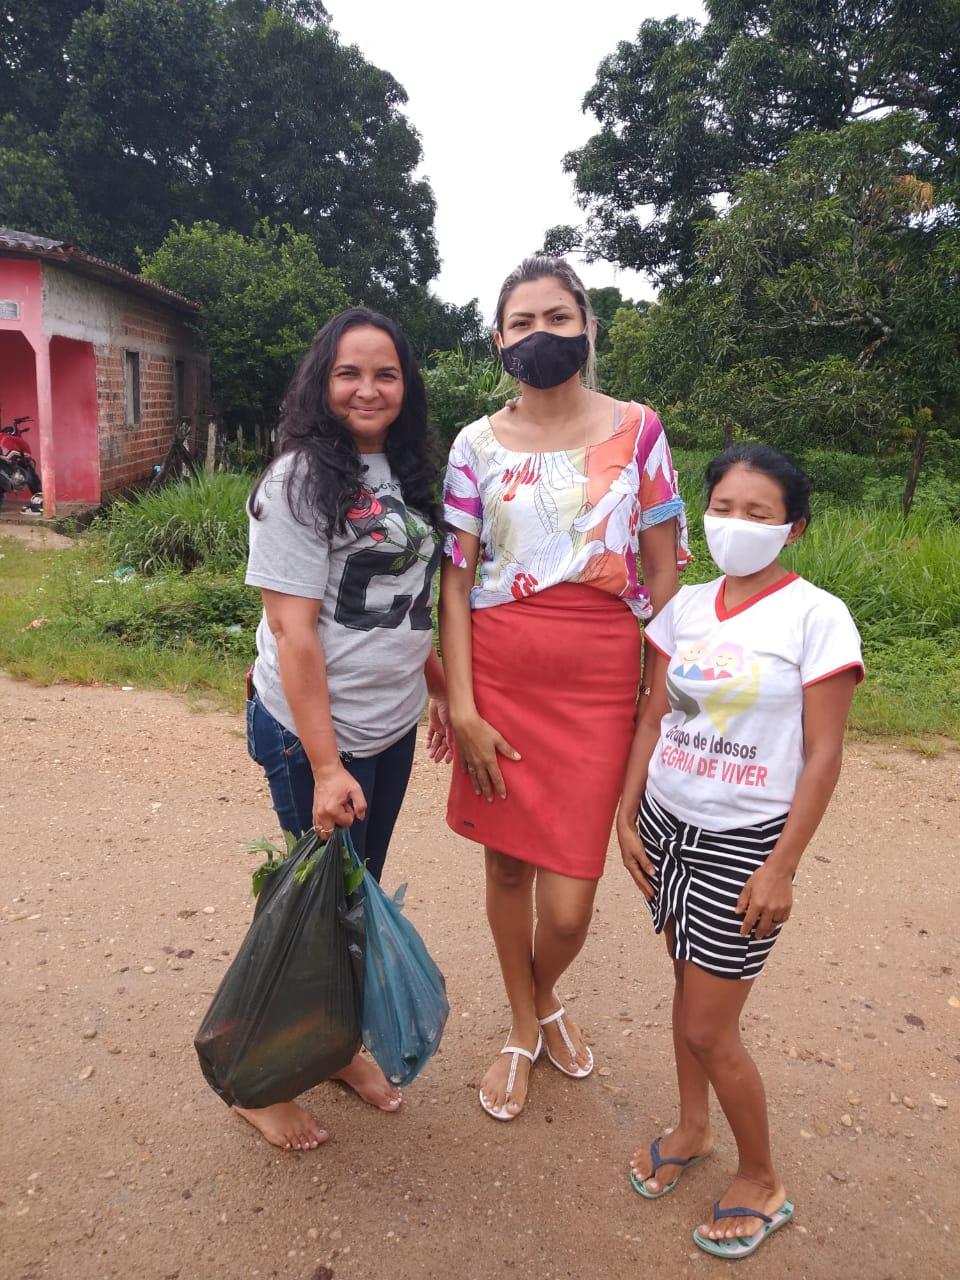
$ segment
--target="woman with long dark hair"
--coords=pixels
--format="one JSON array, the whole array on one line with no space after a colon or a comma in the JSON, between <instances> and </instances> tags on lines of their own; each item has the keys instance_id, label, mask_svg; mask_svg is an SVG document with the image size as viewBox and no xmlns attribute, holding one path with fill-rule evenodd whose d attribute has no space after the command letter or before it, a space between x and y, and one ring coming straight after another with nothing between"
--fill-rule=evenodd
<instances>
[{"instance_id":1,"label":"woman with long dark hair","mask_svg":"<svg viewBox=\"0 0 960 1280\"><path fill-rule=\"evenodd\" d=\"M369 872L379 879L411 769L418 721L430 691L429 751L434 760L448 759L444 676L432 642L430 592L440 557L437 479L423 381L407 339L389 319L366 308L352 308L324 325L293 378L282 407L279 454L256 485L250 500L250 550L246 582L262 591L264 607L248 689L247 724L249 753L264 769L281 829L298 835L314 827L322 838L338 827L350 827L353 841ZM288 1149L313 1149L328 1137L312 1115L292 1101L261 1109L236 1109L273 1144ZM373 1061L360 1054L338 1075L370 1104L395 1112L402 1099Z\"/></svg>"}]
</instances>

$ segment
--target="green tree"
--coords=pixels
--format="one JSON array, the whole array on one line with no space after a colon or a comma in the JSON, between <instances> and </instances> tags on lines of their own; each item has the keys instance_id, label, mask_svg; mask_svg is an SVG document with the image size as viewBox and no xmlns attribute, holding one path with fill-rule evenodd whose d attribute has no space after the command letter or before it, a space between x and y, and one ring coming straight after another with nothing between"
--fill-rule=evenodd
<instances>
[{"instance_id":1,"label":"green tree","mask_svg":"<svg viewBox=\"0 0 960 1280\"><path fill-rule=\"evenodd\" d=\"M682 448L715 450L735 432L730 403L725 399L726 349L719 336L725 333L727 301L715 283L693 282L666 293L643 313L633 309L618 310L609 330L610 349L600 362L601 380L605 390L619 398L651 403L661 414L669 427L671 442Z\"/></svg>"},{"instance_id":2,"label":"green tree","mask_svg":"<svg viewBox=\"0 0 960 1280\"><path fill-rule=\"evenodd\" d=\"M376 286L390 293L426 283L438 270L432 191L414 174L422 156L419 138L402 113L406 93L393 77L369 64L355 47L342 45L316 0L101 0L86 5L10 4L0 34L0 110L14 113L24 139L34 137L52 172L64 175L79 214L79 242L96 252L134 266L137 248L156 249L175 217L184 223L211 218L246 235L263 216L311 236L325 265L339 269L354 297ZM42 234L48 229L24 207L19 225ZM7 186L11 170L0 162L0 190ZM7 163L23 167L18 154Z\"/></svg>"},{"instance_id":3,"label":"green tree","mask_svg":"<svg viewBox=\"0 0 960 1280\"><path fill-rule=\"evenodd\" d=\"M212 207L220 218L242 229L253 217L270 216L312 236L325 263L339 269L352 296L359 298L378 285L392 292L425 283L437 274L439 262L434 232L435 201L429 184L413 177L422 155L419 137L401 112L408 96L392 75L369 64L355 46L344 46L325 22L307 23L263 0L229 0L221 9L227 64L222 122L207 147L214 174Z\"/></svg>"},{"instance_id":4,"label":"green tree","mask_svg":"<svg viewBox=\"0 0 960 1280\"><path fill-rule=\"evenodd\" d=\"M64 65L69 68L69 81L55 139L55 154L67 173L84 221L84 247L133 267L138 246L152 248L159 244L175 217L188 220L201 216L210 176L206 140L215 131L220 113L224 67L221 35L216 5L209 0L108 0L102 5L87 8L74 23L64 47Z\"/></svg>"},{"instance_id":5,"label":"green tree","mask_svg":"<svg viewBox=\"0 0 960 1280\"><path fill-rule=\"evenodd\" d=\"M198 222L189 228L176 224L155 252L143 256L142 275L204 304L199 326L211 360L213 396L229 422L275 424L282 395L300 359L323 323L350 303L338 274L323 265L311 238L288 227L277 230L263 220L248 238L210 222Z\"/></svg>"},{"instance_id":6,"label":"green tree","mask_svg":"<svg viewBox=\"0 0 960 1280\"><path fill-rule=\"evenodd\" d=\"M9 115L0 119L0 174L4 175L0 189L0 225L21 229L33 229L53 238L71 240L80 233L82 223L67 177L47 146L42 135L24 136L14 117Z\"/></svg>"},{"instance_id":7,"label":"green tree","mask_svg":"<svg viewBox=\"0 0 960 1280\"><path fill-rule=\"evenodd\" d=\"M625 308L643 313L649 304L645 302L636 303L623 297L619 289L613 286L586 290L597 322L596 350L599 357L606 355L610 347L610 327L616 314L620 309Z\"/></svg>"},{"instance_id":8,"label":"green tree","mask_svg":"<svg viewBox=\"0 0 960 1280\"><path fill-rule=\"evenodd\" d=\"M835 131L851 121L896 110L911 110L929 125L923 136L931 175L948 185L957 182L958 126L960 119L960 4L955 0L708 0L708 23L678 18L644 21L634 43L623 42L603 62L583 107L598 119L600 131L564 160L588 219L584 228L558 227L549 232L546 240L651 273L666 284L689 278L696 268L697 228L714 220L740 177L753 168L769 169L783 157L797 133Z\"/></svg>"},{"instance_id":9,"label":"green tree","mask_svg":"<svg viewBox=\"0 0 960 1280\"><path fill-rule=\"evenodd\" d=\"M417 285L394 292L380 288L369 289L363 297L364 303L386 314L399 325L409 340L419 360L426 361L434 352L460 350L474 354L489 353L490 339L475 299L462 306L445 302L424 285Z\"/></svg>"},{"instance_id":10,"label":"green tree","mask_svg":"<svg viewBox=\"0 0 960 1280\"><path fill-rule=\"evenodd\" d=\"M880 455L911 453L904 503L907 507L927 448L955 458L960 442L960 228L944 216L928 178L927 125L908 113L895 113L881 120L859 122L830 133L800 135L774 169L750 173L736 186L730 210L703 232L697 269L690 283L671 292L644 320L619 312L613 326L610 371L627 393L653 395L710 434L748 434L797 452L827 446Z\"/></svg>"},{"instance_id":11,"label":"green tree","mask_svg":"<svg viewBox=\"0 0 960 1280\"><path fill-rule=\"evenodd\" d=\"M56 130L65 104L67 85L67 69L64 54L64 47L74 22L88 9L101 9L103 4L93 4L88 0L6 0L0 7L0 114L13 113L31 131L52 135Z\"/></svg>"}]
</instances>

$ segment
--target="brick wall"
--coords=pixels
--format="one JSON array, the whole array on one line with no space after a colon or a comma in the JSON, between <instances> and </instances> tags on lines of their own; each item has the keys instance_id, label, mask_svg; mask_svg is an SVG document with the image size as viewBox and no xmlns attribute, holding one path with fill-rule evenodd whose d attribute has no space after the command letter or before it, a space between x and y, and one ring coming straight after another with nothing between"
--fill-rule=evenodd
<instances>
[{"instance_id":1,"label":"brick wall","mask_svg":"<svg viewBox=\"0 0 960 1280\"><path fill-rule=\"evenodd\" d=\"M196 337L176 316L138 301L124 313L116 342L96 347L98 405L99 409L101 490L104 496L150 479L154 466L162 462L170 445L175 424L175 361L182 358L185 367L183 415L195 420L199 412L208 407L204 395L208 375L206 359L202 356ZM136 351L139 355L140 383L140 421L128 424L125 387L125 351Z\"/></svg>"}]
</instances>

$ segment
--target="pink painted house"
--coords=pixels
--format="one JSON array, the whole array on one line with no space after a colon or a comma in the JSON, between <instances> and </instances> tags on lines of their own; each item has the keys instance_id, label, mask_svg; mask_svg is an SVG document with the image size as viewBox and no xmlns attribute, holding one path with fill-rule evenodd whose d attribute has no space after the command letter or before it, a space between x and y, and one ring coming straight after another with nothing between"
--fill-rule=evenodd
<instances>
[{"instance_id":1,"label":"pink painted house","mask_svg":"<svg viewBox=\"0 0 960 1280\"><path fill-rule=\"evenodd\" d=\"M201 417L210 412L209 363L189 322L197 317L199 304L62 242L0 228L0 426L18 417L30 416L28 442L39 467L46 516L97 505L106 497L148 479L169 448L176 422L189 418L196 442ZM7 509L19 510L18 495L8 496Z\"/></svg>"}]
</instances>

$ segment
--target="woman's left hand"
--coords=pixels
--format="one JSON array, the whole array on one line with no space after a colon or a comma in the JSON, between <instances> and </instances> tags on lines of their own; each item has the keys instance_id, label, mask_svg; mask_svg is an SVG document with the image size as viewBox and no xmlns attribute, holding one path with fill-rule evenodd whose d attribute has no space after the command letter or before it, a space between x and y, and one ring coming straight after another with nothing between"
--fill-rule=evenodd
<instances>
[{"instance_id":1,"label":"woman's left hand","mask_svg":"<svg viewBox=\"0 0 960 1280\"><path fill-rule=\"evenodd\" d=\"M453 733L450 723L448 703L444 700L432 698L429 700L428 715L427 744L428 754L435 763L450 763L453 759Z\"/></svg>"},{"instance_id":2,"label":"woman's left hand","mask_svg":"<svg viewBox=\"0 0 960 1280\"><path fill-rule=\"evenodd\" d=\"M636 814L632 820L626 819L621 811L617 818L616 828L623 864L648 903L654 897L654 888L652 882L657 873L657 868L648 856L636 826Z\"/></svg>"},{"instance_id":3,"label":"woman's left hand","mask_svg":"<svg viewBox=\"0 0 960 1280\"><path fill-rule=\"evenodd\" d=\"M745 916L740 932L744 938L754 932L756 938L761 939L768 937L777 926L785 922L790 917L793 901L793 885L789 872L779 870L768 863L758 869L748 880L739 897L736 908L737 913Z\"/></svg>"}]
</instances>

